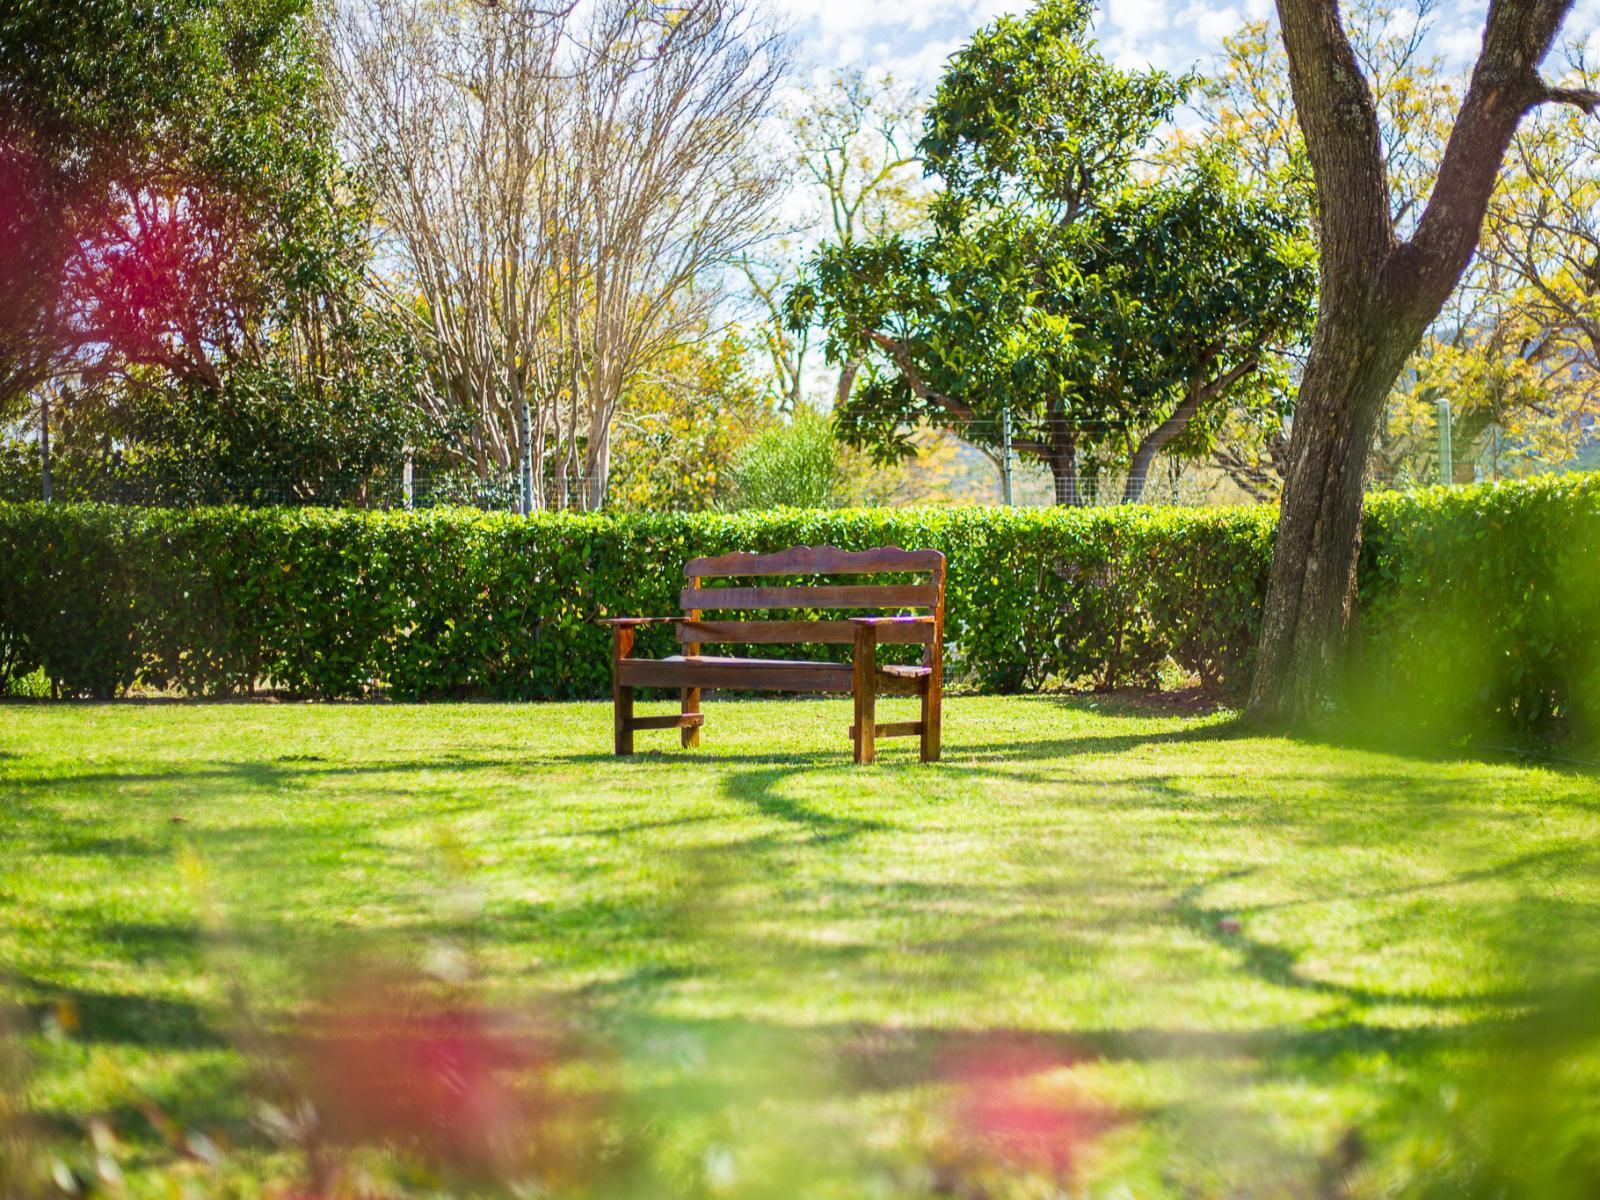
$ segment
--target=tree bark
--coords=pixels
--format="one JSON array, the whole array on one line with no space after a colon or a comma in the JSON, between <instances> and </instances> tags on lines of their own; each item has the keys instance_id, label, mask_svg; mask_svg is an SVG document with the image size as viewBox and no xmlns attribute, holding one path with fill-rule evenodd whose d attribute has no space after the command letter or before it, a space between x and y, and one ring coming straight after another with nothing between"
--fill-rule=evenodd
<instances>
[{"instance_id":1,"label":"tree bark","mask_svg":"<svg viewBox=\"0 0 1600 1200\"><path fill-rule=\"evenodd\" d=\"M1573 103L1592 111L1600 96L1547 86L1537 72L1572 0L1491 0L1480 55L1449 139L1434 190L1410 240L1399 243L1392 232L1381 142L1372 95L1340 22L1336 0L1277 0L1296 108L1316 181L1321 233L1319 314L1294 416L1290 457L1264 611L1260 654L1246 714L1276 724L1315 718L1328 704L1353 605L1367 464L1381 407L1400 370L1455 287L1477 244L1484 214L1509 143L1523 114L1542 101Z\"/></svg>"},{"instance_id":2,"label":"tree bark","mask_svg":"<svg viewBox=\"0 0 1600 1200\"><path fill-rule=\"evenodd\" d=\"M599 512L603 506L609 474L611 426L608 421L598 424L593 428L586 458L586 474L583 481L583 512Z\"/></svg>"},{"instance_id":3,"label":"tree bark","mask_svg":"<svg viewBox=\"0 0 1600 1200\"><path fill-rule=\"evenodd\" d=\"M1188 425L1199 409L1202 399L1202 390L1191 383L1189 393L1170 416L1142 439L1131 460L1121 499L1122 504L1137 503L1142 497L1154 459L1159 452Z\"/></svg>"},{"instance_id":4,"label":"tree bark","mask_svg":"<svg viewBox=\"0 0 1600 1200\"><path fill-rule=\"evenodd\" d=\"M1270 720L1306 719L1323 711L1335 675L1352 611L1368 453L1389 389L1422 332L1407 337L1377 318L1319 321L1307 370L1301 385L1290 443L1290 468L1284 490L1250 710L1253 716Z\"/></svg>"},{"instance_id":5,"label":"tree bark","mask_svg":"<svg viewBox=\"0 0 1600 1200\"><path fill-rule=\"evenodd\" d=\"M1080 485L1077 439L1075 433L1068 428L1063 415L1057 410L1052 410L1049 420L1048 464L1052 473L1055 505L1079 506L1084 502Z\"/></svg>"}]
</instances>

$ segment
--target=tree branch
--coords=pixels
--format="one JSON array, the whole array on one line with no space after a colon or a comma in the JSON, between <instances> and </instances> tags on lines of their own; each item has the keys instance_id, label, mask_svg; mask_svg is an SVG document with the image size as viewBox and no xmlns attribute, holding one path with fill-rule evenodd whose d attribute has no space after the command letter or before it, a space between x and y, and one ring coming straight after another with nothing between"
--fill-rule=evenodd
<instances>
[{"instance_id":1,"label":"tree branch","mask_svg":"<svg viewBox=\"0 0 1600 1200\"><path fill-rule=\"evenodd\" d=\"M1434 188L1411 241L1400 248L1386 274L1393 295L1431 316L1449 295L1477 244L1483 217L1517 125L1528 109L1550 97L1551 88L1539 77L1538 67L1554 40L1573 0L1491 0L1480 54L1445 149Z\"/></svg>"},{"instance_id":2,"label":"tree branch","mask_svg":"<svg viewBox=\"0 0 1600 1200\"><path fill-rule=\"evenodd\" d=\"M982 420L971 407L952 397L934 391L925 383L911 358L910 352L903 342L879 331L871 331L867 337L891 356L911 389L919 398L939 406L949 413L974 425ZM1027 439L1013 439L1011 443L1013 450L1045 457L1047 449L1044 443Z\"/></svg>"},{"instance_id":3,"label":"tree branch","mask_svg":"<svg viewBox=\"0 0 1600 1200\"><path fill-rule=\"evenodd\" d=\"M1588 89L1576 88L1568 88L1542 83L1532 103L1559 103L1576 106L1592 116L1600 103L1600 92Z\"/></svg>"},{"instance_id":4,"label":"tree branch","mask_svg":"<svg viewBox=\"0 0 1600 1200\"><path fill-rule=\"evenodd\" d=\"M1142 495L1154 457L1186 428L1203 406L1223 393L1260 366L1259 358L1251 357L1243 360L1213 380L1203 383L1192 381L1187 395L1170 416L1143 438L1132 459L1122 498L1122 503L1136 503Z\"/></svg>"},{"instance_id":5,"label":"tree branch","mask_svg":"<svg viewBox=\"0 0 1600 1200\"><path fill-rule=\"evenodd\" d=\"M1342 291L1347 279L1355 290L1366 290L1359 280L1389 246L1391 232L1381 136L1374 98L1340 20L1337 0L1277 0L1280 23L1288 59L1291 88L1315 178L1324 245L1322 257L1325 290Z\"/></svg>"}]
</instances>

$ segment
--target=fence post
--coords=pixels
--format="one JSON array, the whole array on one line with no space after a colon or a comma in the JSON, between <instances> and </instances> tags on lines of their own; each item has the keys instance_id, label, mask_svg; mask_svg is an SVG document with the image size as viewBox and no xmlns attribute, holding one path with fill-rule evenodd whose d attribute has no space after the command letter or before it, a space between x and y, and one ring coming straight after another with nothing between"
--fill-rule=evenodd
<instances>
[{"instance_id":1,"label":"fence post","mask_svg":"<svg viewBox=\"0 0 1600 1200\"><path fill-rule=\"evenodd\" d=\"M412 511L414 507L414 464L412 454L408 448L404 461L402 478L403 486L403 503L406 511Z\"/></svg>"},{"instance_id":2,"label":"fence post","mask_svg":"<svg viewBox=\"0 0 1600 1200\"><path fill-rule=\"evenodd\" d=\"M1001 412L1001 467L1002 501L1005 506L1009 507L1013 505L1013 490L1011 444L1011 434L1009 408L1003 408Z\"/></svg>"},{"instance_id":3,"label":"fence post","mask_svg":"<svg viewBox=\"0 0 1600 1200\"><path fill-rule=\"evenodd\" d=\"M1453 454L1451 436L1451 406L1448 398L1437 400L1438 442L1441 483L1449 487L1453 482Z\"/></svg>"},{"instance_id":4,"label":"fence post","mask_svg":"<svg viewBox=\"0 0 1600 1200\"><path fill-rule=\"evenodd\" d=\"M47 387L40 390L40 433L42 484L42 500L47 503L52 500L52 479L50 449L50 423L49 392Z\"/></svg>"}]
</instances>

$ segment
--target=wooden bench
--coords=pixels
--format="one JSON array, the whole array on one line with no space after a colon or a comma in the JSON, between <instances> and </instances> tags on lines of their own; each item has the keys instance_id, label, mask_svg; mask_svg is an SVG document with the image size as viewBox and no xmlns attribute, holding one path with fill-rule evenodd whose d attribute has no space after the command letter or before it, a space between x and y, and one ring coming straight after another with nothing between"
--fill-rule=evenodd
<instances>
[{"instance_id":1,"label":"wooden bench","mask_svg":"<svg viewBox=\"0 0 1600 1200\"><path fill-rule=\"evenodd\" d=\"M702 724L701 691L705 688L853 694L855 715L850 730L856 763L873 763L877 737L918 736L922 761L937 761L940 749L945 558L939 551L889 547L860 551L801 546L770 554L740 553L692 559L686 564L681 617L613 618L603 621L613 629L612 654L615 754L632 754L637 730L678 728L683 747L697 747ZM854 646L851 663L706 656L700 650L707 644L837 644ZM926 614L857 616L844 619L707 620L706 612L747 610L844 609L900 610L925 608ZM840 584L705 586L706 581L816 575L868 576L885 573L925 575L928 582ZM682 653L661 659L633 658L635 631L640 624L673 622ZM641 687L680 688L681 713L659 717L634 717L634 689ZM921 718L915 722L877 723L876 698L880 693L921 697ZM924 645L921 665L878 664L875 651L879 644Z\"/></svg>"}]
</instances>

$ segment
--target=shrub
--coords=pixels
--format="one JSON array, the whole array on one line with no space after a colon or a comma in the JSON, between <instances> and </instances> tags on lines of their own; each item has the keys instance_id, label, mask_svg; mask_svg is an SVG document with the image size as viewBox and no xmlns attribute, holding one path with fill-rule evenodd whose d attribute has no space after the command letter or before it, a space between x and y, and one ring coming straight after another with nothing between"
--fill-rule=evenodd
<instances>
[{"instance_id":1,"label":"shrub","mask_svg":"<svg viewBox=\"0 0 1600 1200\"><path fill-rule=\"evenodd\" d=\"M307 697L351 697L381 688L398 697L578 698L603 696L609 688L608 636L595 617L676 612L684 560L699 554L808 545L934 547L947 553L947 657L952 677L987 690L1010 691L1084 682L1104 687L1151 682L1168 659L1210 683L1241 691L1252 668L1272 543L1273 513L1267 508L780 510L723 514L543 515L527 518L457 509L385 513L296 509L172 511L24 503L0 506L0 687L41 665L61 695L111 696L136 683L205 695L238 693L263 680ZM1371 711L1445 730L1539 732L1561 719L1600 733L1600 475L1375 498L1369 506L1360 572L1359 699ZM668 653L671 628L642 629L640 653Z\"/></svg>"},{"instance_id":2,"label":"shrub","mask_svg":"<svg viewBox=\"0 0 1600 1200\"><path fill-rule=\"evenodd\" d=\"M830 419L811 410L799 408L788 423L773 426L758 434L735 454L732 464L734 485L733 507L746 510L782 507L830 508L838 505L843 483L842 447L836 439Z\"/></svg>"},{"instance_id":3,"label":"shrub","mask_svg":"<svg viewBox=\"0 0 1600 1200\"><path fill-rule=\"evenodd\" d=\"M953 671L986 689L1013 690L1086 679L1105 686L1149 680L1168 656L1214 681L1238 683L1255 642L1259 583L1269 549L1270 519L1260 511L938 509L519 517L456 509L392 514L296 509L184 511L28 504L0 507L0 634L20 674L41 662L63 695L109 696L136 683L205 695L238 693L261 679L308 697L355 697L379 686L405 697L480 695L505 698L597 697L608 691L608 634L593 622L601 614L675 612L683 562L696 554L803 544L932 546L948 553L947 620ZM651 628L640 634L643 652L667 651L671 629Z\"/></svg>"},{"instance_id":4,"label":"shrub","mask_svg":"<svg viewBox=\"0 0 1600 1200\"><path fill-rule=\"evenodd\" d=\"M1600 474L1547 477L1520 483L1425 491L1375 498L1368 506L1360 579L1358 697L1363 706L1444 734L1505 733L1520 736L1548 734L1560 723L1591 740L1600 732Z\"/></svg>"}]
</instances>

